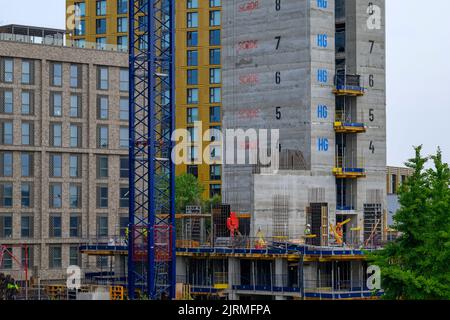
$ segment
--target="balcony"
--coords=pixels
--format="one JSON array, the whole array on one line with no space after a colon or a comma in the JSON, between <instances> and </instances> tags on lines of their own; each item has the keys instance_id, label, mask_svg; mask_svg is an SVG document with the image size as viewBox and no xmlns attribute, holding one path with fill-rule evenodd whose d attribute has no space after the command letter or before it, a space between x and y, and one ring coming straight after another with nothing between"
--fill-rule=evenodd
<instances>
[{"instance_id":1,"label":"balcony","mask_svg":"<svg viewBox=\"0 0 450 320\"><path fill-rule=\"evenodd\" d=\"M337 119L334 123L334 128L336 133L362 133L366 132L366 127L364 123L352 122L342 121Z\"/></svg>"},{"instance_id":2,"label":"balcony","mask_svg":"<svg viewBox=\"0 0 450 320\"><path fill-rule=\"evenodd\" d=\"M337 71L335 78L335 88L333 91L334 94L338 96L363 96L365 93L365 88L361 84L361 75L351 75L341 71Z\"/></svg>"},{"instance_id":3,"label":"balcony","mask_svg":"<svg viewBox=\"0 0 450 320\"><path fill-rule=\"evenodd\" d=\"M336 159L336 163L334 168L333 169L333 174L339 179L348 179L365 178L366 174L365 170L362 166L358 166L354 165L354 161L348 161L348 159L345 159L341 156L337 156Z\"/></svg>"}]
</instances>

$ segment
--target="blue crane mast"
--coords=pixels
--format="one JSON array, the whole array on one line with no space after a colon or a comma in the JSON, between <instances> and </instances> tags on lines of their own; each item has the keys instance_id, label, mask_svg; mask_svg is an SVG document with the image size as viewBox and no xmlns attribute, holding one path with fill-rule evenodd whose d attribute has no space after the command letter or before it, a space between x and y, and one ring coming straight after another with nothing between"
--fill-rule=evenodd
<instances>
[{"instance_id":1,"label":"blue crane mast","mask_svg":"<svg viewBox=\"0 0 450 320\"><path fill-rule=\"evenodd\" d=\"M175 96L174 89L175 31L174 22L175 0L129 0L129 54L130 88L129 97L130 101L129 134L129 184L130 188L128 240L128 294L130 299L138 299L138 293L150 299L174 299L176 282L175 257L175 168L171 156L172 146L171 135L175 127Z\"/></svg>"}]
</instances>

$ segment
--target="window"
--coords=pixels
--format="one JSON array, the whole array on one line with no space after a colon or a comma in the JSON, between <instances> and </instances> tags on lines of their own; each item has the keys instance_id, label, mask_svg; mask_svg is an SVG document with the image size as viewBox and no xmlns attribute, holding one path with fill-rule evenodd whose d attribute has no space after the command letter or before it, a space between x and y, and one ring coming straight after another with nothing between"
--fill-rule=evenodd
<instances>
[{"instance_id":1,"label":"window","mask_svg":"<svg viewBox=\"0 0 450 320\"><path fill-rule=\"evenodd\" d=\"M221 34L220 30L210 30L210 36L209 41L211 46L219 46L221 43Z\"/></svg>"},{"instance_id":2,"label":"window","mask_svg":"<svg viewBox=\"0 0 450 320\"><path fill-rule=\"evenodd\" d=\"M221 101L221 88L210 88L210 103L220 103Z\"/></svg>"},{"instance_id":3,"label":"window","mask_svg":"<svg viewBox=\"0 0 450 320\"><path fill-rule=\"evenodd\" d=\"M0 112L3 113L8 114L12 114L14 109L13 104L14 99L13 98L13 92L12 90L0 89Z\"/></svg>"},{"instance_id":4,"label":"window","mask_svg":"<svg viewBox=\"0 0 450 320\"><path fill-rule=\"evenodd\" d=\"M220 65L221 63L221 50L219 49L210 49L210 64L213 65Z\"/></svg>"},{"instance_id":5,"label":"window","mask_svg":"<svg viewBox=\"0 0 450 320\"><path fill-rule=\"evenodd\" d=\"M190 66L198 66L198 51L196 50L188 50L187 53L187 65Z\"/></svg>"},{"instance_id":6,"label":"window","mask_svg":"<svg viewBox=\"0 0 450 320\"><path fill-rule=\"evenodd\" d=\"M75 36L82 36L86 34L86 21L84 20L80 20L74 23L79 23L75 25L74 32Z\"/></svg>"},{"instance_id":7,"label":"window","mask_svg":"<svg viewBox=\"0 0 450 320\"><path fill-rule=\"evenodd\" d=\"M22 122L21 127L21 144L24 145L34 145L33 141L34 137L33 128L33 124L29 122Z\"/></svg>"},{"instance_id":8,"label":"window","mask_svg":"<svg viewBox=\"0 0 450 320\"><path fill-rule=\"evenodd\" d=\"M1 122L1 128L0 128L2 132L1 137L1 144L4 145L12 145L13 143L13 123L11 122Z\"/></svg>"},{"instance_id":9,"label":"window","mask_svg":"<svg viewBox=\"0 0 450 320\"><path fill-rule=\"evenodd\" d=\"M70 111L69 113L70 117L75 118L81 118L81 102L82 100L81 95L76 94L72 94L70 98Z\"/></svg>"},{"instance_id":10,"label":"window","mask_svg":"<svg viewBox=\"0 0 450 320\"><path fill-rule=\"evenodd\" d=\"M98 37L100 38L96 38L96 48L99 50L106 50L106 37Z\"/></svg>"},{"instance_id":11,"label":"window","mask_svg":"<svg viewBox=\"0 0 450 320\"><path fill-rule=\"evenodd\" d=\"M50 208L61 208L62 204L62 187L61 183L53 183L51 184L50 185L50 190L49 204Z\"/></svg>"},{"instance_id":12,"label":"window","mask_svg":"<svg viewBox=\"0 0 450 320\"><path fill-rule=\"evenodd\" d=\"M34 93L31 91L22 91L21 96L21 111L22 115L32 115L34 112L33 108L34 102Z\"/></svg>"},{"instance_id":13,"label":"window","mask_svg":"<svg viewBox=\"0 0 450 320\"><path fill-rule=\"evenodd\" d=\"M221 191L221 185L219 184L211 184L210 187L210 198L212 198L216 195L219 195L220 197Z\"/></svg>"},{"instance_id":14,"label":"window","mask_svg":"<svg viewBox=\"0 0 450 320\"><path fill-rule=\"evenodd\" d=\"M120 91L127 92L129 91L129 73L128 69L120 69Z\"/></svg>"},{"instance_id":15,"label":"window","mask_svg":"<svg viewBox=\"0 0 450 320\"><path fill-rule=\"evenodd\" d=\"M209 15L210 21L210 27L220 26L221 24L221 12L219 11L210 11Z\"/></svg>"},{"instance_id":16,"label":"window","mask_svg":"<svg viewBox=\"0 0 450 320\"><path fill-rule=\"evenodd\" d=\"M129 129L126 127L120 127L119 138L119 147L124 149L129 147Z\"/></svg>"},{"instance_id":17,"label":"window","mask_svg":"<svg viewBox=\"0 0 450 320\"><path fill-rule=\"evenodd\" d=\"M12 221L12 215L2 215L4 214L0 215L0 238L11 238L12 236L12 226L13 228ZM6 255L5 254L3 258L5 258Z\"/></svg>"},{"instance_id":18,"label":"window","mask_svg":"<svg viewBox=\"0 0 450 320\"><path fill-rule=\"evenodd\" d=\"M97 85L97 89L102 90L108 90L109 86L109 72L107 67L98 67L98 71L97 74L98 78Z\"/></svg>"},{"instance_id":19,"label":"window","mask_svg":"<svg viewBox=\"0 0 450 320\"><path fill-rule=\"evenodd\" d=\"M102 120L107 120L108 118L109 100L107 96L99 96L97 99L97 119Z\"/></svg>"},{"instance_id":20,"label":"window","mask_svg":"<svg viewBox=\"0 0 450 320\"><path fill-rule=\"evenodd\" d=\"M3 256L3 260L1 265L1 269L12 269L13 267L13 258L8 254L4 254ZM6 247L5 249L10 252L13 252L13 248L11 247Z\"/></svg>"},{"instance_id":21,"label":"window","mask_svg":"<svg viewBox=\"0 0 450 320\"><path fill-rule=\"evenodd\" d=\"M210 107L210 122L221 122L221 113L220 106L214 106Z\"/></svg>"},{"instance_id":22,"label":"window","mask_svg":"<svg viewBox=\"0 0 450 320\"><path fill-rule=\"evenodd\" d=\"M209 6L212 8L215 7L220 7L221 5L221 0L210 0Z\"/></svg>"},{"instance_id":23,"label":"window","mask_svg":"<svg viewBox=\"0 0 450 320\"><path fill-rule=\"evenodd\" d=\"M100 237L107 237L108 235L108 217L106 216L98 216L97 219L97 236Z\"/></svg>"},{"instance_id":24,"label":"window","mask_svg":"<svg viewBox=\"0 0 450 320\"><path fill-rule=\"evenodd\" d=\"M31 192L32 188L30 183L22 183L21 186L21 204L22 208L30 208L31 206Z\"/></svg>"},{"instance_id":25,"label":"window","mask_svg":"<svg viewBox=\"0 0 450 320\"><path fill-rule=\"evenodd\" d=\"M0 82L9 83L13 83L14 77L13 78L14 72L14 66L13 59L7 58L4 58L0 59L0 70L2 70L1 75Z\"/></svg>"},{"instance_id":26,"label":"window","mask_svg":"<svg viewBox=\"0 0 450 320\"><path fill-rule=\"evenodd\" d=\"M210 126L210 141L214 142L214 141L216 142L221 140L221 126Z\"/></svg>"},{"instance_id":27,"label":"window","mask_svg":"<svg viewBox=\"0 0 450 320\"><path fill-rule=\"evenodd\" d=\"M71 214L69 220L69 236L72 237L80 237L81 235L81 218L79 214Z\"/></svg>"},{"instance_id":28,"label":"window","mask_svg":"<svg viewBox=\"0 0 450 320\"><path fill-rule=\"evenodd\" d=\"M49 237L52 238L60 238L62 235L62 219L60 214L51 214L49 218Z\"/></svg>"},{"instance_id":29,"label":"window","mask_svg":"<svg viewBox=\"0 0 450 320\"><path fill-rule=\"evenodd\" d=\"M21 238L32 238L34 233L33 230L34 229L33 224L33 217L28 215L22 215L21 218Z\"/></svg>"},{"instance_id":30,"label":"window","mask_svg":"<svg viewBox=\"0 0 450 320\"><path fill-rule=\"evenodd\" d=\"M100 179L104 178L108 178L108 156L97 156L97 178Z\"/></svg>"},{"instance_id":31,"label":"window","mask_svg":"<svg viewBox=\"0 0 450 320\"><path fill-rule=\"evenodd\" d=\"M49 162L50 168L50 176L53 177L62 177L62 155L60 154L51 154L50 157L50 164Z\"/></svg>"},{"instance_id":32,"label":"window","mask_svg":"<svg viewBox=\"0 0 450 320\"><path fill-rule=\"evenodd\" d=\"M187 8L190 9L194 9L198 8L198 0L187 0Z\"/></svg>"},{"instance_id":33,"label":"window","mask_svg":"<svg viewBox=\"0 0 450 320\"><path fill-rule=\"evenodd\" d=\"M199 120L198 108L196 107L192 108L187 108L187 121L188 123L192 123Z\"/></svg>"},{"instance_id":34,"label":"window","mask_svg":"<svg viewBox=\"0 0 450 320\"><path fill-rule=\"evenodd\" d=\"M70 208L81 208L81 200L82 202L81 195L81 185L77 184L70 184L69 189L69 200Z\"/></svg>"},{"instance_id":35,"label":"window","mask_svg":"<svg viewBox=\"0 0 450 320\"><path fill-rule=\"evenodd\" d=\"M196 69L189 69L191 70L187 70L187 84L190 85L194 85L198 84L198 70Z\"/></svg>"},{"instance_id":36,"label":"window","mask_svg":"<svg viewBox=\"0 0 450 320\"><path fill-rule=\"evenodd\" d=\"M49 268L52 269L58 269L62 267L62 250L61 246L50 245L49 248Z\"/></svg>"},{"instance_id":37,"label":"window","mask_svg":"<svg viewBox=\"0 0 450 320\"><path fill-rule=\"evenodd\" d=\"M51 82L51 86L56 86L61 87L62 85L62 64L60 63L51 63L51 73L50 71L51 77L50 76Z\"/></svg>"},{"instance_id":38,"label":"window","mask_svg":"<svg viewBox=\"0 0 450 320\"><path fill-rule=\"evenodd\" d=\"M221 165L211 165L210 168L210 180L220 180L221 178Z\"/></svg>"},{"instance_id":39,"label":"window","mask_svg":"<svg viewBox=\"0 0 450 320\"><path fill-rule=\"evenodd\" d=\"M0 183L0 206L8 208L13 206L13 187L12 183Z\"/></svg>"},{"instance_id":40,"label":"window","mask_svg":"<svg viewBox=\"0 0 450 320\"><path fill-rule=\"evenodd\" d=\"M188 149L188 158L190 161L194 161L198 159L198 147L192 146L189 148Z\"/></svg>"},{"instance_id":41,"label":"window","mask_svg":"<svg viewBox=\"0 0 450 320\"><path fill-rule=\"evenodd\" d=\"M13 154L10 152L1 152L0 155L1 168L1 172L0 176L5 177L12 177L13 175Z\"/></svg>"},{"instance_id":42,"label":"window","mask_svg":"<svg viewBox=\"0 0 450 320\"><path fill-rule=\"evenodd\" d=\"M22 177L29 177L33 176L33 155L29 153L21 153L21 173Z\"/></svg>"},{"instance_id":43,"label":"window","mask_svg":"<svg viewBox=\"0 0 450 320\"><path fill-rule=\"evenodd\" d=\"M105 16L106 14L106 5L107 1L105 0L97 0L96 3L96 15L99 16Z\"/></svg>"},{"instance_id":44,"label":"window","mask_svg":"<svg viewBox=\"0 0 450 320\"><path fill-rule=\"evenodd\" d=\"M69 160L69 174L71 178L77 178L81 177L81 169L80 171L81 164L81 156L79 155L70 155Z\"/></svg>"},{"instance_id":45,"label":"window","mask_svg":"<svg viewBox=\"0 0 450 320\"><path fill-rule=\"evenodd\" d=\"M214 145L210 145L210 157L211 161L216 161L220 160L221 156L221 148L218 146Z\"/></svg>"},{"instance_id":46,"label":"window","mask_svg":"<svg viewBox=\"0 0 450 320\"><path fill-rule=\"evenodd\" d=\"M221 82L221 69L219 68L211 68L210 71L210 84L220 84Z\"/></svg>"},{"instance_id":47,"label":"window","mask_svg":"<svg viewBox=\"0 0 450 320\"><path fill-rule=\"evenodd\" d=\"M50 142L51 146L56 147L61 147L62 145L62 125L59 123L54 123L50 125Z\"/></svg>"},{"instance_id":48,"label":"window","mask_svg":"<svg viewBox=\"0 0 450 320\"><path fill-rule=\"evenodd\" d=\"M69 265L72 266L80 266L81 264L80 256L79 251L79 247L77 246L70 246L69 249Z\"/></svg>"},{"instance_id":49,"label":"window","mask_svg":"<svg viewBox=\"0 0 450 320\"><path fill-rule=\"evenodd\" d=\"M120 197L119 204L120 208L128 208L129 204L129 190L128 186L121 186L120 189Z\"/></svg>"},{"instance_id":50,"label":"window","mask_svg":"<svg viewBox=\"0 0 450 320\"><path fill-rule=\"evenodd\" d=\"M139 26L139 31L142 32L146 32L147 28L147 17L145 16L139 16L138 20Z\"/></svg>"},{"instance_id":51,"label":"window","mask_svg":"<svg viewBox=\"0 0 450 320\"><path fill-rule=\"evenodd\" d=\"M199 102L198 97L198 89L187 89L187 103L190 104L197 104Z\"/></svg>"},{"instance_id":52,"label":"window","mask_svg":"<svg viewBox=\"0 0 450 320\"><path fill-rule=\"evenodd\" d=\"M96 34L100 35L101 34L105 34L106 32L106 19L97 19L96 22Z\"/></svg>"},{"instance_id":53,"label":"window","mask_svg":"<svg viewBox=\"0 0 450 320\"><path fill-rule=\"evenodd\" d=\"M109 257L107 256L98 256L96 260L96 267L101 269L103 268L107 268L109 264Z\"/></svg>"},{"instance_id":54,"label":"window","mask_svg":"<svg viewBox=\"0 0 450 320\"><path fill-rule=\"evenodd\" d=\"M120 14L126 14L128 11L128 1L126 0L117 0L117 13Z\"/></svg>"},{"instance_id":55,"label":"window","mask_svg":"<svg viewBox=\"0 0 450 320\"><path fill-rule=\"evenodd\" d=\"M199 140L199 132L198 128L194 127L189 127L187 128L188 132L188 141L191 142L198 142Z\"/></svg>"},{"instance_id":56,"label":"window","mask_svg":"<svg viewBox=\"0 0 450 320\"><path fill-rule=\"evenodd\" d=\"M86 9L84 2L78 2L80 3L75 3L75 15L78 17L84 17L86 12L85 7Z\"/></svg>"},{"instance_id":57,"label":"window","mask_svg":"<svg viewBox=\"0 0 450 320\"><path fill-rule=\"evenodd\" d=\"M81 66L79 65L72 64L70 67L70 87L73 88L80 88L81 86Z\"/></svg>"},{"instance_id":58,"label":"window","mask_svg":"<svg viewBox=\"0 0 450 320\"><path fill-rule=\"evenodd\" d=\"M198 32L196 31L191 31L187 32L187 46L189 47L193 47L198 45Z\"/></svg>"},{"instance_id":59,"label":"window","mask_svg":"<svg viewBox=\"0 0 450 320\"><path fill-rule=\"evenodd\" d=\"M120 178L128 178L129 176L129 164L128 157L120 157Z\"/></svg>"},{"instance_id":60,"label":"window","mask_svg":"<svg viewBox=\"0 0 450 320\"><path fill-rule=\"evenodd\" d=\"M196 165L188 165L187 168L187 174L190 174L196 177L197 179L198 177L198 166Z\"/></svg>"},{"instance_id":61,"label":"window","mask_svg":"<svg viewBox=\"0 0 450 320\"><path fill-rule=\"evenodd\" d=\"M119 106L120 110L120 114L119 115L120 120L128 121L129 119L129 102L128 98L120 98Z\"/></svg>"},{"instance_id":62,"label":"window","mask_svg":"<svg viewBox=\"0 0 450 320\"><path fill-rule=\"evenodd\" d=\"M61 117L62 115L62 93L56 92L51 92L50 95L50 104L51 102L50 109L50 116L57 117Z\"/></svg>"},{"instance_id":63,"label":"window","mask_svg":"<svg viewBox=\"0 0 450 320\"><path fill-rule=\"evenodd\" d=\"M99 185L101 186L97 186L97 207L100 208L108 208L108 187L105 185Z\"/></svg>"},{"instance_id":64,"label":"window","mask_svg":"<svg viewBox=\"0 0 450 320\"><path fill-rule=\"evenodd\" d=\"M85 48L85 39L75 39L74 42L74 46L78 48Z\"/></svg>"},{"instance_id":65,"label":"window","mask_svg":"<svg viewBox=\"0 0 450 320\"><path fill-rule=\"evenodd\" d=\"M123 237L127 236L126 235L126 230L128 227L129 220L128 216L121 216L119 219L120 236Z\"/></svg>"},{"instance_id":66,"label":"window","mask_svg":"<svg viewBox=\"0 0 450 320\"><path fill-rule=\"evenodd\" d=\"M128 32L128 18L124 17L120 17L118 18L117 19L117 32L122 33Z\"/></svg>"},{"instance_id":67,"label":"window","mask_svg":"<svg viewBox=\"0 0 450 320\"><path fill-rule=\"evenodd\" d=\"M198 26L198 13L196 12L188 12L187 15L187 28L197 28Z\"/></svg>"},{"instance_id":68,"label":"window","mask_svg":"<svg viewBox=\"0 0 450 320\"><path fill-rule=\"evenodd\" d=\"M100 148L104 149L108 148L108 143L109 145L108 138L108 127L106 126L99 126L97 130L98 139L97 137L98 148Z\"/></svg>"},{"instance_id":69,"label":"window","mask_svg":"<svg viewBox=\"0 0 450 320\"><path fill-rule=\"evenodd\" d=\"M397 176L396 174L392 174L391 177L391 192L392 194L396 194L397 192Z\"/></svg>"},{"instance_id":70,"label":"window","mask_svg":"<svg viewBox=\"0 0 450 320\"><path fill-rule=\"evenodd\" d=\"M25 60L23 60L22 63L22 69L21 80L22 84L24 84L29 85L34 83L34 65L33 61Z\"/></svg>"},{"instance_id":71,"label":"window","mask_svg":"<svg viewBox=\"0 0 450 320\"><path fill-rule=\"evenodd\" d=\"M81 126L79 125L71 124L70 127L70 147L75 148L81 147Z\"/></svg>"},{"instance_id":72,"label":"window","mask_svg":"<svg viewBox=\"0 0 450 320\"><path fill-rule=\"evenodd\" d=\"M117 39L117 44L119 48L119 50L126 51L128 50L128 37L126 36L118 36Z\"/></svg>"}]
</instances>

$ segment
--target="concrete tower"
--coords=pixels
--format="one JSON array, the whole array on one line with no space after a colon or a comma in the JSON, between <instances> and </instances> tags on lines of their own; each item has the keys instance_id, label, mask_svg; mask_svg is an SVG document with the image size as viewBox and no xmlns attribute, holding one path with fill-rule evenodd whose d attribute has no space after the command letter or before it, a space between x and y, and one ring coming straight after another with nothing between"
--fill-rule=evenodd
<instances>
[{"instance_id":1,"label":"concrete tower","mask_svg":"<svg viewBox=\"0 0 450 320\"><path fill-rule=\"evenodd\" d=\"M269 147L279 152L279 170L272 170L260 165L224 163L224 175L223 179L224 201L230 204L233 211L252 214L252 236L260 229L269 237L296 238L304 233L305 224L311 224L312 232L318 236L310 241L318 246L332 244L335 239L330 236L330 225L350 219L343 229L345 242L382 241L384 227L386 149L385 110L385 9L383 0L366 1L360 0L280 0L244 1L230 0L223 3L223 87L224 129L279 129L279 139ZM253 141L245 141L245 135L241 133L233 151L249 152L261 148ZM233 139L227 138L225 142L224 162L227 156L228 149Z\"/></svg>"}]
</instances>

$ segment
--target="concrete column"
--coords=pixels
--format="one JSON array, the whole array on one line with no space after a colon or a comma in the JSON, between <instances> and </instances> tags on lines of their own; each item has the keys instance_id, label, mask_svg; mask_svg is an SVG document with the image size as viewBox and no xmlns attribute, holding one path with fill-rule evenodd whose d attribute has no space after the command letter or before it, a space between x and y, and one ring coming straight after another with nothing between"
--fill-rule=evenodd
<instances>
[{"instance_id":1,"label":"concrete column","mask_svg":"<svg viewBox=\"0 0 450 320\"><path fill-rule=\"evenodd\" d=\"M233 290L233 286L236 285L240 285L240 260L237 258L228 258L228 282L229 286L228 290L229 294L229 300L238 300L238 295L236 294L236 290Z\"/></svg>"},{"instance_id":2,"label":"concrete column","mask_svg":"<svg viewBox=\"0 0 450 320\"><path fill-rule=\"evenodd\" d=\"M186 267L187 259L189 258L183 257L176 256L176 273L177 283L187 283L187 272Z\"/></svg>"},{"instance_id":3,"label":"concrete column","mask_svg":"<svg viewBox=\"0 0 450 320\"><path fill-rule=\"evenodd\" d=\"M288 272L287 267L287 260L284 260L280 258L276 259L275 260L275 268L274 266L275 272L275 277L274 286L277 287L284 287L286 282L288 282L283 279L287 276ZM275 298L277 300L284 300L287 298L286 297L278 295L276 295Z\"/></svg>"}]
</instances>

